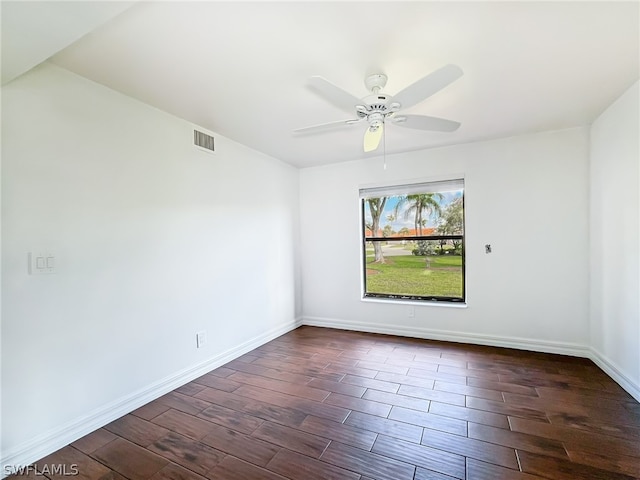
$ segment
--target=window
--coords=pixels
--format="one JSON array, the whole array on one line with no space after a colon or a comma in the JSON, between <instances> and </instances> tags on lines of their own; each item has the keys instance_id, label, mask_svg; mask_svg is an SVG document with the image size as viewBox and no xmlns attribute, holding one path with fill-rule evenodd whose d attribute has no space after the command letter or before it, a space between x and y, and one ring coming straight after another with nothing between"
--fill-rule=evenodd
<instances>
[{"instance_id":1,"label":"window","mask_svg":"<svg viewBox=\"0 0 640 480\"><path fill-rule=\"evenodd\" d=\"M364 298L370 298L440 302L465 302L464 201L464 180L457 179L444 181L360 189L361 206Z\"/></svg>"}]
</instances>

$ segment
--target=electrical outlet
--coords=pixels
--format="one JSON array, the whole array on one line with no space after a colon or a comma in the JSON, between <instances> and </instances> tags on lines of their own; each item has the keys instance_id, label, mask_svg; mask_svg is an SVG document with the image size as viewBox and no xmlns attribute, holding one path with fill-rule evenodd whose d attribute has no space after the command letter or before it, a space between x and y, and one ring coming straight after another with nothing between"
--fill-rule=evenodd
<instances>
[{"instance_id":1,"label":"electrical outlet","mask_svg":"<svg viewBox=\"0 0 640 480\"><path fill-rule=\"evenodd\" d=\"M197 348L202 348L206 343L206 331L196 332L196 344Z\"/></svg>"},{"instance_id":2,"label":"electrical outlet","mask_svg":"<svg viewBox=\"0 0 640 480\"><path fill-rule=\"evenodd\" d=\"M411 318L415 316L415 307L413 306L409 306L408 309L408 317L412 317Z\"/></svg>"}]
</instances>

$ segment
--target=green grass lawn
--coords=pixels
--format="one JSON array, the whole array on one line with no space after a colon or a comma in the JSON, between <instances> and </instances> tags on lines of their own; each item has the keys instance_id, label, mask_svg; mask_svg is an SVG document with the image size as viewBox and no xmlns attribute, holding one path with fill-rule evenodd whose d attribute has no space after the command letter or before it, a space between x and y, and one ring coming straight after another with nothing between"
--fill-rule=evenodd
<instances>
[{"instance_id":1,"label":"green grass lawn","mask_svg":"<svg viewBox=\"0 0 640 480\"><path fill-rule=\"evenodd\" d=\"M441 296L454 297L462 297L462 257L453 255L439 256L430 256L430 264L428 269L426 265L426 258L422 256L404 255L385 257L386 264L372 263L373 258L367 258L367 293L375 293L399 295Z\"/></svg>"}]
</instances>

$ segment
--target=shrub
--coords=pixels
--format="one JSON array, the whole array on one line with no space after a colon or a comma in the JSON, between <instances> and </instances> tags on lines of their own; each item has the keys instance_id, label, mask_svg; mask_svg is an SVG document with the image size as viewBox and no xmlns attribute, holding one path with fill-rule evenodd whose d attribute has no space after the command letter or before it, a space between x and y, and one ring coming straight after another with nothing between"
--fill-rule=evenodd
<instances>
[{"instance_id":1,"label":"shrub","mask_svg":"<svg viewBox=\"0 0 640 480\"><path fill-rule=\"evenodd\" d=\"M419 256L434 255L436 251L437 242L424 240L420 240L416 242L416 247L412 250L412 254Z\"/></svg>"}]
</instances>

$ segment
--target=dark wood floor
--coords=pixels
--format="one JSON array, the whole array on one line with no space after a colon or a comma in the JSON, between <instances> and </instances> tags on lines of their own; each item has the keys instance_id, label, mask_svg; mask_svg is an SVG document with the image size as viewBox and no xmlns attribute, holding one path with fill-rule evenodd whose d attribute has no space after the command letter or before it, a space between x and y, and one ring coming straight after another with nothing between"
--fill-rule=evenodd
<instances>
[{"instance_id":1,"label":"dark wood floor","mask_svg":"<svg viewBox=\"0 0 640 480\"><path fill-rule=\"evenodd\" d=\"M203 480L283 480L359 480L448 480L621 479L640 478L640 405L588 360L553 355L309 327L299 328L173 391L37 462L39 466L55 464L77 464L80 477L107 480Z\"/></svg>"}]
</instances>

